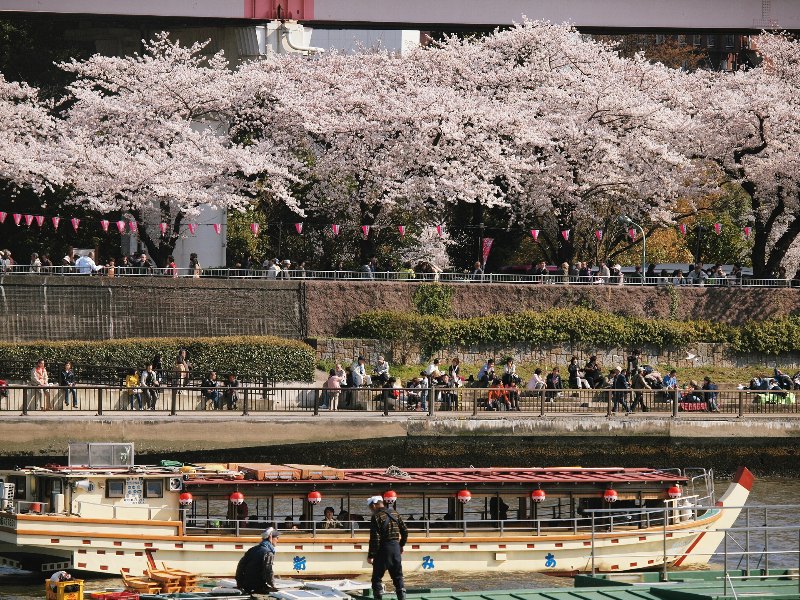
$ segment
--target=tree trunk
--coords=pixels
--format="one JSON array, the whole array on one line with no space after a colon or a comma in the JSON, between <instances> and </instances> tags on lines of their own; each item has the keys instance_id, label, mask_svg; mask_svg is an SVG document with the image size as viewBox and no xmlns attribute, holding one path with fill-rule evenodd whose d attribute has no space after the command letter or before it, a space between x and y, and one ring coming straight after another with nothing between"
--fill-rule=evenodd
<instances>
[{"instance_id":1,"label":"tree trunk","mask_svg":"<svg viewBox=\"0 0 800 600\"><path fill-rule=\"evenodd\" d=\"M376 246L375 242L377 233L372 228L380 211L380 207L373 207L360 200L360 206L361 222L358 226L365 225L371 226L367 236L364 236L362 231L357 232L360 236L359 241L359 249L360 265L368 264L375 255L376 250Z\"/></svg>"},{"instance_id":2,"label":"tree trunk","mask_svg":"<svg viewBox=\"0 0 800 600\"><path fill-rule=\"evenodd\" d=\"M163 221L169 223L167 230L166 234L162 236L158 225L155 231L150 231L150 228L143 224L139 229L139 235L140 239L147 249L148 256L153 260L158 267L164 267L167 261L167 257L173 254L177 241L180 237L179 233L183 218L183 213L179 212L173 222L169 222L169 209L164 207L165 203L162 203L162 209L161 214ZM135 214L135 216L140 223L144 223L141 214Z\"/></svg>"}]
</instances>

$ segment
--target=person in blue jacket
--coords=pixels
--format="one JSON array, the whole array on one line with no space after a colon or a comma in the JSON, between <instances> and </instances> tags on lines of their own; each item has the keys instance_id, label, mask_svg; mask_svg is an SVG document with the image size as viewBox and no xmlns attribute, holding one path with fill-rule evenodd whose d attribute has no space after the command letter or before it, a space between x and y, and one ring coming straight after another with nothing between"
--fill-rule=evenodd
<instances>
[{"instance_id":1,"label":"person in blue jacket","mask_svg":"<svg viewBox=\"0 0 800 600\"><path fill-rule=\"evenodd\" d=\"M274 579L273 563L276 550L275 546L280 535L279 531L271 527L262 532L262 542L248 549L237 565L236 576L237 588L247 593L267 594L277 590Z\"/></svg>"}]
</instances>

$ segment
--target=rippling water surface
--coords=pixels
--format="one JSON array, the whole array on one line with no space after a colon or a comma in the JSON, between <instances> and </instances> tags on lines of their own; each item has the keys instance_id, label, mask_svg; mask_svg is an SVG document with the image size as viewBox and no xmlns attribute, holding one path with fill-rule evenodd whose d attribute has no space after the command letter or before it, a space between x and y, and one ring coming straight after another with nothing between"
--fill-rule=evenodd
<instances>
[{"instance_id":1,"label":"rippling water surface","mask_svg":"<svg viewBox=\"0 0 800 600\"><path fill-rule=\"evenodd\" d=\"M442 573L416 574L407 578L407 587L445 587L457 590L521 589L571 586L571 580L530 573L496 572L491 571L466 575L462 574L450 576ZM771 508L768 513L770 525L780 528L769 535L769 551L778 553L769 555L769 568L797 568L800 564L800 531L789 528L800 526L800 511L792 508ZM792 503L800 504L800 479L757 480L747 505L784 505ZM30 600L44 598L42 578L23 580L0 570L0 599ZM763 533L753 533L750 537L750 550L756 553L750 559L752 568L765 566ZM100 590L121 586L121 581L117 579L89 580L86 586L88 590ZM752 510L750 517L750 526L763 526L764 515L762 510ZM746 544L745 533L737 533L729 543L729 551ZM744 567L745 562L737 557L729 561L729 568ZM728 482L722 481L717 484L718 496L723 492ZM743 514L735 526L745 526L747 517ZM712 562L722 564L722 558L715 558Z\"/></svg>"}]
</instances>

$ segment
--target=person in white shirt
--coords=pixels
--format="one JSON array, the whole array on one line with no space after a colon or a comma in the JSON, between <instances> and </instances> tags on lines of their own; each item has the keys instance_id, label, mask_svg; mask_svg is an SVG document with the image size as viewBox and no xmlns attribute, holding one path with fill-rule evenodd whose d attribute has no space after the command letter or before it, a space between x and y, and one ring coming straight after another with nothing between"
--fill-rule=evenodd
<instances>
[{"instance_id":1,"label":"person in white shirt","mask_svg":"<svg viewBox=\"0 0 800 600\"><path fill-rule=\"evenodd\" d=\"M359 356L356 362L354 362L351 368L352 382L352 387L362 387L371 385L371 378L366 374L365 359L363 356Z\"/></svg>"},{"instance_id":2,"label":"person in white shirt","mask_svg":"<svg viewBox=\"0 0 800 600\"><path fill-rule=\"evenodd\" d=\"M542 372L541 368L537 368L528 383L525 389L531 390L535 390L544 389L546 386L546 381L541 377Z\"/></svg>"},{"instance_id":3,"label":"person in white shirt","mask_svg":"<svg viewBox=\"0 0 800 600\"><path fill-rule=\"evenodd\" d=\"M376 379L382 384L384 384L389 381L390 377L389 370L389 365L384 356L378 356L378 361L374 369L374 374Z\"/></svg>"},{"instance_id":4,"label":"person in white shirt","mask_svg":"<svg viewBox=\"0 0 800 600\"><path fill-rule=\"evenodd\" d=\"M428 376L434 379L439 379L442 375L442 374L439 368L440 360L441 359L435 358L430 365L426 368L425 373Z\"/></svg>"},{"instance_id":5,"label":"person in white shirt","mask_svg":"<svg viewBox=\"0 0 800 600\"><path fill-rule=\"evenodd\" d=\"M273 280L277 279L281 271L280 267L277 259L273 259L270 263L269 267L267 270L267 279Z\"/></svg>"},{"instance_id":6,"label":"person in white shirt","mask_svg":"<svg viewBox=\"0 0 800 600\"><path fill-rule=\"evenodd\" d=\"M95 264L94 257L94 252L90 251L87 256L81 256L76 260L75 265L78 270L80 274L92 274L98 271L99 267Z\"/></svg>"}]
</instances>

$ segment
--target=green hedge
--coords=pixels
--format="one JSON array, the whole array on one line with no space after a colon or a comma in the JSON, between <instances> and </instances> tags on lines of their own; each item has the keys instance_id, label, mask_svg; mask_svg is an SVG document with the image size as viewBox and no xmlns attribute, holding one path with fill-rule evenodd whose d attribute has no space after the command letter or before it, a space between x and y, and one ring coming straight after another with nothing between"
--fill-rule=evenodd
<instances>
[{"instance_id":1,"label":"green hedge","mask_svg":"<svg viewBox=\"0 0 800 600\"><path fill-rule=\"evenodd\" d=\"M240 336L213 338L149 338L101 341L11 342L0 342L0 356L5 360L26 362L33 366L37 358L43 358L50 363L62 363L67 360L77 364L143 368L157 353L161 353L164 368L171 370L179 349L186 349L194 371L207 371L212 369L222 373L233 371L244 377L259 377L265 374L278 381L312 381L315 367L315 353L311 347L302 342L274 337Z\"/></svg>"},{"instance_id":2,"label":"green hedge","mask_svg":"<svg viewBox=\"0 0 800 600\"><path fill-rule=\"evenodd\" d=\"M576 307L572 308L462 319L448 319L411 313L379 312L364 313L351 320L340 334L347 337L386 339L418 342L423 351L432 353L444 347L453 345L468 346L522 342L538 345L545 345L562 342L597 347L633 347L647 345L684 348L696 342L729 343L734 351L774 354L800 350L800 317L790 317L772 321L752 322L740 327L705 321L684 321L630 317Z\"/></svg>"}]
</instances>

